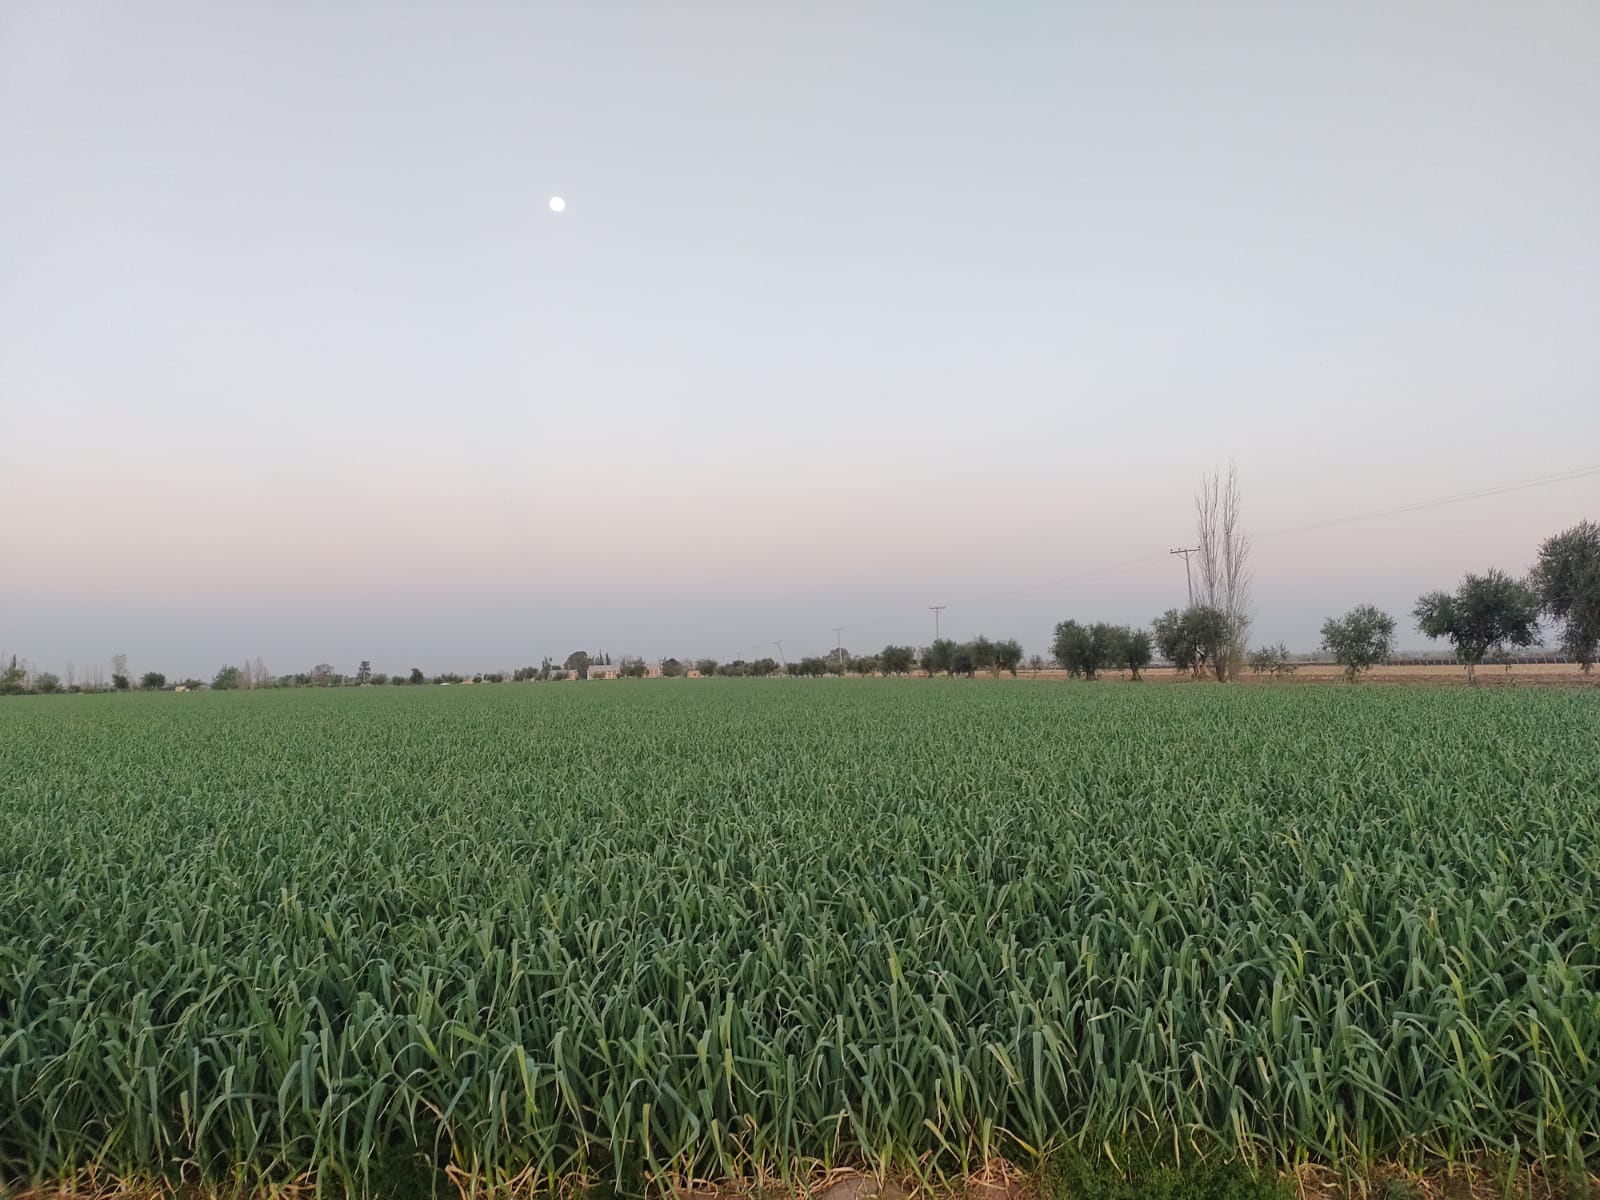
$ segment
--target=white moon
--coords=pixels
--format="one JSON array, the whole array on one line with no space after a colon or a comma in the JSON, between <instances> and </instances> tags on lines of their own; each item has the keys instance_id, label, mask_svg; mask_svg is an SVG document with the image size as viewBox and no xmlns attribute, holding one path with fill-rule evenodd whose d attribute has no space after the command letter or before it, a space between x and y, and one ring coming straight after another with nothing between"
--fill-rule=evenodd
<instances>
[{"instance_id":1,"label":"white moon","mask_svg":"<svg viewBox=\"0 0 1600 1200\"><path fill-rule=\"evenodd\" d=\"M552 212L557 213L563 212L566 206L566 201L561 196L552 196L549 201L549 208Z\"/></svg>"}]
</instances>

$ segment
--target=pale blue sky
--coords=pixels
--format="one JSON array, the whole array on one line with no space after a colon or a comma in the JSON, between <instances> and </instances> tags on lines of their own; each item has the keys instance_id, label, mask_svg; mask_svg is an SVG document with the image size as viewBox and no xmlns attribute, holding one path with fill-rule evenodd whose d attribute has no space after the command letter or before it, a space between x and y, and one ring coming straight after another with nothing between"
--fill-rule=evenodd
<instances>
[{"instance_id":1,"label":"pale blue sky","mask_svg":"<svg viewBox=\"0 0 1600 1200\"><path fill-rule=\"evenodd\" d=\"M930 603L947 602L946 632L1015 637L1039 651L1061 617L1141 622L1182 598L1182 565L1164 557L1072 583L1071 576L1189 541L1195 476L1234 456L1257 533L1600 463L1600 5L1582 2L1282 4L92 4L13 1L0 9L0 646L52 667L128 652L137 667L197 674L257 653L279 672L313 664L489 668L587 648L729 657L780 636L791 653L824 648L840 623L853 649L931 636ZM1600 477L1591 477L1257 545L1258 637L1311 650L1323 616L1367 600L1403 614L1418 593L1489 565L1524 570L1540 537L1600 511Z\"/></svg>"}]
</instances>

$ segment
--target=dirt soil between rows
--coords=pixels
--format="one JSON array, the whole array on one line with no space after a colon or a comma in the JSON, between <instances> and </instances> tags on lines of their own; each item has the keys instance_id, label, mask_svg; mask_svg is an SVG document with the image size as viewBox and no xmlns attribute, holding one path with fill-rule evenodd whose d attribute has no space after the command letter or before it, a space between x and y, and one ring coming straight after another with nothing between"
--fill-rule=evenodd
<instances>
[{"instance_id":1,"label":"dirt soil between rows","mask_svg":"<svg viewBox=\"0 0 1600 1200\"><path fill-rule=\"evenodd\" d=\"M1389 1162L1355 1175L1309 1164L1278 1176L1280 1194L1287 1200L1589 1200L1600 1197L1600 1174L1569 1181L1530 1165L1507 1168L1473 1163L1437 1164L1419 1170ZM1052 1187L1046 1178L998 1160L966 1177L928 1186L911 1174L881 1177L846 1167L818 1173L802 1183L772 1180L684 1181L652 1189L651 1196L674 1200L1078 1200ZM291 1183L258 1196L188 1186L176 1189L127 1188L108 1182L104 1186L26 1188L9 1192L0 1184L0 1195L13 1200L313 1200L315 1188ZM613 1198L607 1188L594 1192L576 1180L554 1193L554 1200L582 1200L595 1196ZM470 1182L451 1173L451 1181L462 1200L471 1194ZM528 1200L553 1194L537 1189L515 1193ZM452 1200L447 1193L437 1200Z\"/></svg>"}]
</instances>

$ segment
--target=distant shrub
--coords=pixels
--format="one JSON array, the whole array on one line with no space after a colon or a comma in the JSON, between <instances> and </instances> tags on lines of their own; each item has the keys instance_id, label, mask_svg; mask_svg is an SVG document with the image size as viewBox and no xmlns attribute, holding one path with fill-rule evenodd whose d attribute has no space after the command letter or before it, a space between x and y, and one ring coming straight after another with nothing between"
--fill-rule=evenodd
<instances>
[{"instance_id":1,"label":"distant shrub","mask_svg":"<svg viewBox=\"0 0 1600 1200\"><path fill-rule=\"evenodd\" d=\"M1250 671L1255 674L1265 674L1273 678L1280 678L1294 673L1296 667L1285 644L1281 642L1275 645L1262 646L1250 654L1249 661Z\"/></svg>"}]
</instances>

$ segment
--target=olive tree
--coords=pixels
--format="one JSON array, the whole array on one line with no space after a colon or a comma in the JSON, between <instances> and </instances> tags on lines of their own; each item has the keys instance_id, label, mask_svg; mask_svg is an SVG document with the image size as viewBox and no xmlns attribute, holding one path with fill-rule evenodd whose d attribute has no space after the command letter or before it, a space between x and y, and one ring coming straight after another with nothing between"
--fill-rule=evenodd
<instances>
[{"instance_id":1,"label":"olive tree","mask_svg":"<svg viewBox=\"0 0 1600 1200\"><path fill-rule=\"evenodd\" d=\"M1121 646L1120 665L1129 670L1133 680L1139 680L1141 671L1149 666L1153 656L1150 633L1143 629L1126 630Z\"/></svg>"},{"instance_id":2,"label":"olive tree","mask_svg":"<svg viewBox=\"0 0 1600 1200\"><path fill-rule=\"evenodd\" d=\"M1200 663L1199 649L1194 643L1184 619L1184 613L1176 609L1169 609L1152 621L1155 645L1162 657L1180 672L1185 671L1198 674Z\"/></svg>"},{"instance_id":3,"label":"olive tree","mask_svg":"<svg viewBox=\"0 0 1600 1200\"><path fill-rule=\"evenodd\" d=\"M890 644L882 649L877 657L880 668L887 675L903 675L909 673L916 662L917 654L913 647Z\"/></svg>"},{"instance_id":4,"label":"olive tree","mask_svg":"<svg viewBox=\"0 0 1600 1200\"><path fill-rule=\"evenodd\" d=\"M1058 663L1072 675L1094 680L1103 668L1119 665L1124 647L1126 631L1116 626L1102 622L1086 626L1072 619L1057 624L1052 649Z\"/></svg>"},{"instance_id":5,"label":"olive tree","mask_svg":"<svg viewBox=\"0 0 1600 1200\"><path fill-rule=\"evenodd\" d=\"M949 669L951 674L971 677L976 671L978 664L974 643L969 642L956 645L950 653Z\"/></svg>"},{"instance_id":6,"label":"olive tree","mask_svg":"<svg viewBox=\"0 0 1600 1200\"><path fill-rule=\"evenodd\" d=\"M1340 618L1328 617L1322 628L1322 648L1330 652L1344 669L1347 680L1353 683L1359 674L1387 660L1394 652L1395 620L1390 616L1369 604L1357 606Z\"/></svg>"},{"instance_id":7,"label":"olive tree","mask_svg":"<svg viewBox=\"0 0 1600 1200\"><path fill-rule=\"evenodd\" d=\"M1539 640L1539 599L1530 587L1503 572L1492 568L1482 575L1468 573L1454 594L1436 590L1420 597L1413 611L1420 631L1430 639L1447 638L1465 665L1469 684L1475 680L1475 670L1488 654L1509 646L1526 647Z\"/></svg>"},{"instance_id":8,"label":"olive tree","mask_svg":"<svg viewBox=\"0 0 1600 1200\"><path fill-rule=\"evenodd\" d=\"M1007 639L994 644L994 661L996 673L1003 670L1015 677L1023 657L1023 650L1017 639Z\"/></svg>"},{"instance_id":9,"label":"olive tree","mask_svg":"<svg viewBox=\"0 0 1600 1200\"><path fill-rule=\"evenodd\" d=\"M950 639L942 638L936 640L921 653L920 664L929 677L942 672L951 673L956 644Z\"/></svg>"},{"instance_id":10,"label":"olive tree","mask_svg":"<svg viewBox=\"0 0 1600 1200\"><path fill-rule=\"evenodd\" d=\"M995 643L983 635L979 636L967 644L975 669L989 671L998 677L999 671L997 660L997 648Z\"/></svg>"},{"instance_id":11,"label":"olive tree","mask_svg":"<svg viewBox=\"0 0 1600 1200\"><path fill-rule=\"evenodd\" d=\"M1196 678L1202 677L1207 663L1226 659L1233 634L1226 615L1219 609L1206 605L1194 605L1181 612L1173 608L1154 620L1153 625L1155 643L1162 656L1180 670L1190 671ZM1224 664L1220 678L1225 678L1226 668Z\"/></svg>"},{"instance_id":12,"label":"olive tree","mask_svg":"<svg viewBox=\"0 0 1600 1200\"><path fill-rule=\"evenodd\" d=\"M1579 662L1585 674L1591 670L1600 648L1600 522L1585 521L1542 542L1530 580L1544 611L1562 624L1561 646L1564 653Z\"/></svg>"}]
</instances>

